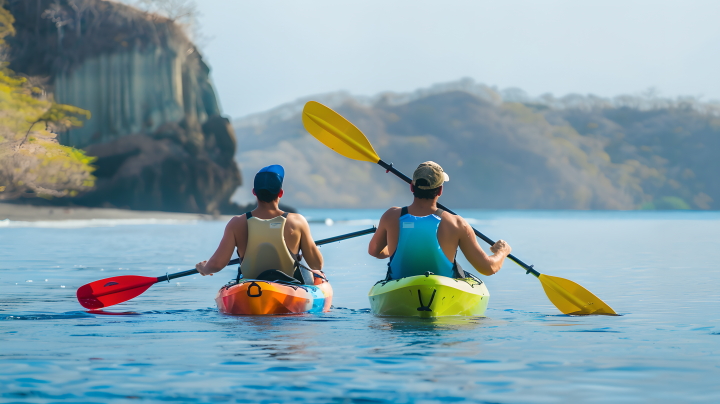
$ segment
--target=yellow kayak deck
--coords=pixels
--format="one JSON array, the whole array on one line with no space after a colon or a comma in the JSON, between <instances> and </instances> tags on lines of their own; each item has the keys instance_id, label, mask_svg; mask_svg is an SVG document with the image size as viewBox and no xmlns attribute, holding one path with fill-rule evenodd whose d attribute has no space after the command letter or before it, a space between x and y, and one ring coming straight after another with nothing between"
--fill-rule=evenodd
<instances>
[{"instance_id":1,"label":"yellow kayak deck","mask_svg":"<svg viewBox=\"0 0 720 404\"><path fill-rule=\"evenodd\" d=\"M379 282L373 286L368 295L371 307L374 314L381 316L439 317L444 316L484 316L489 300L489 293L485 285L481 280L472 278L458 279L435 275L420 275L393 280Z\"/></svg>"}]
</instances>

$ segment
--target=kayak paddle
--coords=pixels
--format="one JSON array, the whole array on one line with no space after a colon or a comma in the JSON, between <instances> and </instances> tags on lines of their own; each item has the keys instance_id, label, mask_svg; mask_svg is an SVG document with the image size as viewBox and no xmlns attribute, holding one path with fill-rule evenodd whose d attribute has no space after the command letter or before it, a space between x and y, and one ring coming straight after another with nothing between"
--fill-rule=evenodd
<instances>
[{"instance_id":1,"label":"kayak paddle","mask_svg":"<svg viewBox=\"0 0 720 404\"><path fill-rule=\"evenodd\" d=\"M375 163L392 173L409 184L413 181L389 164L380 159L373 147L364 134L350 122L333 110L313 100L305 104L302 115L303 124L308 132L322 143L339 154L351 159ZM563 278L546 275L540 273L511 254L508 258L539 279L550 301L564 314L582 315L595 314L616 315L615 311L608 305L582 286L574 282ZM491 246L496 243L481 233L477 229L473 228L475 234ZM453 211L439 203L438 207L454 215Z\"/></svg>"},{"instance_id":2,"label":"kayak paddle","mask_svg":"<svg viewBox=\"0 0 720 404\"><path fill-rule=\"evenodd\" d=\"M124 302L138 296L144 292L154 284L199 273L196 269L194 269L171 274L167 274L157 277L150 277L130 275L112 277L92 282L82 286L77 291L77 297L80 304L84 307L88 309L94 310ZM373 226L372 228L316 241L315 244L319 246L368 234L375 233L377 227ZM233 265L241 263L242 259L238 258L229 261L227 265Z\"/></svg>"}]
</instances>

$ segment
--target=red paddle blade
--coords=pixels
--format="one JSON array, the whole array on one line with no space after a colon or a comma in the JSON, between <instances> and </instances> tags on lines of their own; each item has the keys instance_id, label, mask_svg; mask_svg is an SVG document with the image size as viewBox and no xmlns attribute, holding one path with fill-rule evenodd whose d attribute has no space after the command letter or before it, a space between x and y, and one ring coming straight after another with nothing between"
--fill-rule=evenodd
<instances>
[{"instance_id":1,"label":"red paddle blade","mask_svg":"<svg viewBox=\"0 0 720 404\"><path fill-rule=\"evenodd\" d=\"M84 307L90 309L98 309L110 306L127 301L141 294L156 282L158 278L130 275L107 278L90 283L80 287L77 291L77 297L80 304Z\"/></svg>"}]
</instances>

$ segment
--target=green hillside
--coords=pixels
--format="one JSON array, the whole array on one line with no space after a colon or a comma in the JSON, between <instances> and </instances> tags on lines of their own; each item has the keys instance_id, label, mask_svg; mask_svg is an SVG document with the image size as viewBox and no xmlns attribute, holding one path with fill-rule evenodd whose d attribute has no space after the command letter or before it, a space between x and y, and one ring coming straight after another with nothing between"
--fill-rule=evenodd
<instances>
[{"instance_id":1,"label":"green hillside","mask_svg":"<svg viewBox=\"0 0 720 404\"><path fill-rule=\"evenodd\" d=\"M718 209L720 198L720 163L715 156L720 150L720 117L716 105L685 101L656 100L645 97L625 97L610 101L591 97L568 97L558 100L547 97L539 101L482 87L480 91L468 91L451 87L444 90L418 92L411 96L386 95L370 99L357 99L343 94L315 97L338 111L364 131L382 158L409 175L421 161L434 160L443 166L451 179L441 200L450 206L464 208L523 209ZM303 207L379 207L409 203L407 186L371 164L344 159L315 141L304 129L299 115L304 100L234 122L240 145L236 158L246 172L253 172L264 165L274 163L284 164L289 171L285 203Z\"/></svg>"}]
</instances>

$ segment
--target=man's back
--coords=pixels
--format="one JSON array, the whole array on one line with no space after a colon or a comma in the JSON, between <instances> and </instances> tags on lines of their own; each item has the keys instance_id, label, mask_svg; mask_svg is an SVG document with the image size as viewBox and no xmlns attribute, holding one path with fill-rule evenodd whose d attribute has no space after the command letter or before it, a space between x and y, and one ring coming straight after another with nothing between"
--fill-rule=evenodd
<instances>
[{"instance_id":1,"label":"man's back","mask_svg":"<svg viewBox=\"0 0 720 404\"><path fill-rule=\"evenodd\" d=\"M301 214L288 213L284 228L283 236L288 249L294 254L299 254L301 247L301 243L303 231L308 225L307 221ZM246 215L233 217L228 225L231 229L235 237L237 250L239 256L244 257L246 251L248 236L248 224ZM285 213L281 211L275 212L257 212L257 208L252 214L259 219L266 220L272 219Z\"/></svg>"},{"instance_id":2,"label":"man's back","mask_svg":"<svg viewBox=\"0 0 720 404\"><path fill-rule=\"evenodd\" d=\"M435 267L444 275L454 272L460 276L464 276L456 269L455 258L458 246L474 268L484 275L491 275L499 271L505 258L512 249L501 239L490 248L494 255L489 256L482 250L475 237L473 229L462 217L445 212L438 212L437 201L442 194L443 183L450 180L438 164L430 161L421 164L415 171L410 189L414 196L413 203L405 208L393 207L383 214L375 234L371 240L368 249L369 254L380 259L391 258L390 267L392 276L410 276L427 267ZM421 231L413 231L417 221L422 221L418 227ZM399 256L400 264L395 260ZM398 248L402 251L398 256Z\"/></svg>"},{"instance_id":3,"label":"man's back","mask_svg":"<svg viewBox=\"0 0 720 404\"><path fill-rule=\"evenodd\" d=\"M440 216L440 222L437 232L437 240L445 256L452 262L454 258L459 245L460 238L465 231L464 226L468 224L459 216L453 215L443 211ZM402 208L398 207L392 207L382 216L381 221L387 223L387 244L390 255L394 254L397 248L400 230L400 219ZM422 217L434 214L438 210L425 209L408 205L408 213L413 216Z\"/></svg>"},{"instance_id":4,"label":"man's back","mask_svg":"<svg viewBox=\"0 0 720 404\"><path fill-rule=\"evenodd\" d=\"M249 258L241 266L241 270L245 268L255 276L264 269L280 270L291 276L300 259L297 255L301 253L310 268L318 271L322 270L323 262L322 256L312 238L307 220L299 214L286 213L279 209L279 200L283 195L282 184L284 177L284 169L278 165L273 165L262 168L255 176L253 192L258 200L258 207L248 214L234 217L227 225L220 244L210 260L201 262L195 266L201 275L211 275L225 267L236 249L240 258ZM256 247L251 247L252 251L248 251L248 246L252 240ZM251 227L256 234L251 234ZM276 268L264 268L271 266Z\"/></svg>"}]
</instances>

